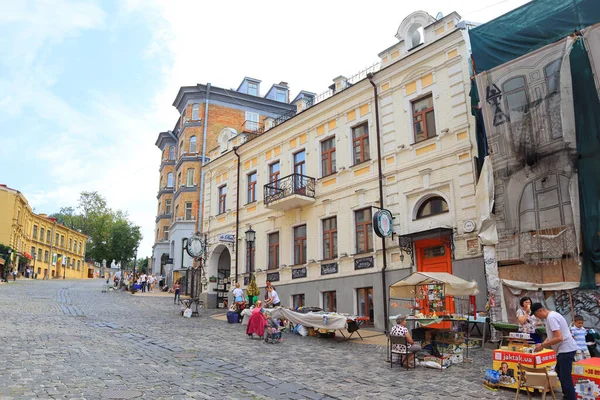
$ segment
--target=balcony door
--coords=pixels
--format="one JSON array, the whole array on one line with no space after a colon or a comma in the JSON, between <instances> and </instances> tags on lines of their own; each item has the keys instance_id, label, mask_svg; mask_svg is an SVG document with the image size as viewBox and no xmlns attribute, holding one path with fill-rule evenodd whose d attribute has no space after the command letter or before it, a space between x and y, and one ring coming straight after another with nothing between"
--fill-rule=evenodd
<instances>
[{"instance_id":1,"label":"balcony door","mask_svg":"<svg viewBox=\"0 0 600 400\"><path fill-rule=\"evenodd\" d=\"M304 150L294 154L294 174L295 172L294 181L294 193L305 194L306 188L306 154Z\"/></svg>"}]
</instances>

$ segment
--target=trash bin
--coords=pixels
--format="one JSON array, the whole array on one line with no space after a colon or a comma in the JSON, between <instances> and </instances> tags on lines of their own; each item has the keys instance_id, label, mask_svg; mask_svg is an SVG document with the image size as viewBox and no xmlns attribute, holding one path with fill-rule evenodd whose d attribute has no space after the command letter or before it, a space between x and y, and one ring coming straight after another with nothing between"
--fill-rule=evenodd
<instances>
[{"instance_id":1,"label":"trash bin","mask_svg":"<svg viewBox=\"0 0 600 400\"><path fill-rule=\"evenodd\" d=\"M227 322L231 324L238 323L239 319L239 314L233 311L228 311L227 314Z\"/></svg>"}]
</instances>

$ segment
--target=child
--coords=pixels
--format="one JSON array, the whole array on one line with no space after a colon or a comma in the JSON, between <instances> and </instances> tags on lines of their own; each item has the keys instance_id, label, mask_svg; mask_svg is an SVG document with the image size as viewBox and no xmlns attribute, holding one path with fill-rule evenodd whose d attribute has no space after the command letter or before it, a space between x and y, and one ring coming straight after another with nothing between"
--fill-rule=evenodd
<instances>
[{"instance_id":1,"label":"child","mask_svg":"<svg viewBox=\"0 0 600 400\"><path fill-rule=\"evenodd\" d=\"M264 315L267 321L267 327L269 335L274 339L281 340L280 326L277 320L271 316L271 313L267 311Z\"/></svg>"},{"instance_id":2,"label":"child","mask_svg":"<svg viewBox=\"0 0 600 400\"><path fill-rule=\"evenodd\" d=\"M578 347L575 357L575 361L590 358L590 353L587 346L585 338L588 330L583 327L584 321L583 317L580 315L575 315L574 320L574 326L570 328L572 335Z\"/></svg>"}]
</instances>

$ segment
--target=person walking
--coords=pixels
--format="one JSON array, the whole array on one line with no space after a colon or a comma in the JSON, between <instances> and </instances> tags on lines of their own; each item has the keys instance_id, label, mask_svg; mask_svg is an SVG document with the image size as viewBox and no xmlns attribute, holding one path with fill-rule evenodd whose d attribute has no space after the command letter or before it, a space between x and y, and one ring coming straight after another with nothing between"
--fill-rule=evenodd
<instances>
[{"instance_id":1,"label":"person walking","mask_svg":"<svg viewBox=\"0 0 600 400\"><path fill-rule=\"evenodd\" d=\"M536 345L535 349L536 353L546 347L551 347L557 354L557 362L555 370L559 379L565 400L576 400L576 394L574 385L572 379L572 366L578 346L573 338L567 322L563 316L555 311L551 311L546 308L540 303L533 303L531 306L531 314L537 318L545 320L547 338L541 343Z\"/></svg>"},{"instance_id":2,"label":"person walking","mask_svg":"<svg viewBox=\"0 0 600 400\"><path fill-rule=\"evenodd\" d=\"M174 304L177 304L177 300L181 301L180 300L181 284L179 280L174 284L173 288L175 295L174 300Z\"/></svg>"},{"instance_id":3,"label":"person walking","mask_svg":"<svg viewBox=\"0 0 600 400\"><path fill-rule=\"evenodd\" d=\"M145 273L143 273L140 277L142 293L145 293L146 291L146 283L147 277Z\"/></svg>"}]
</instances>

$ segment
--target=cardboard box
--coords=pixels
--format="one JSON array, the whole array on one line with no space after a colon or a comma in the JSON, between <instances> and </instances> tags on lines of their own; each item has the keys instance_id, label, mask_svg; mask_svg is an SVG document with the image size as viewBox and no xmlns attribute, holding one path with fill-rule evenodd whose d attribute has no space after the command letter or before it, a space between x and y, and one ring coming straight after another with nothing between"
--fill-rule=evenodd
<instances>
[{"instance_id":1,"label":"cardboard box","mask_svg":"<svg viewBox=\"0 0 600 400\"><path fill-rule=\"evenodd\" d=\"M545 349L537 353L529 353L515 352L502 349L493 351L493 368L500 372L500 381L498 385L515 389L517 388L517 377L518 371L517 367L518 363L528 367L544 367L553 372L556 364L556 354L553 350Z\"/></svg>"},{"instance_id":2,"label":"cardboard box","mask_svg":"<svg viewBox=\"0 0 600 400\"><path fill-rule=\"evenodd\" d=\"M450 366L451 364L452 366L452 358L451 356L437 357L429 355L427 355L423 358L425 362L434 362L440 365L445 368Z\"/></svg>"},{"instance_id":3,"label":"cardboard box","mask_svg":"<svg viewBox=\"0 0 600 400\"><path fill-rule=\"evenodd\" d=\"M589 400L595 400L600 398L600 358L591 358L589 359L579 361L573 364L572 377L578 399Z\"/></svg>"}]
</instances>

